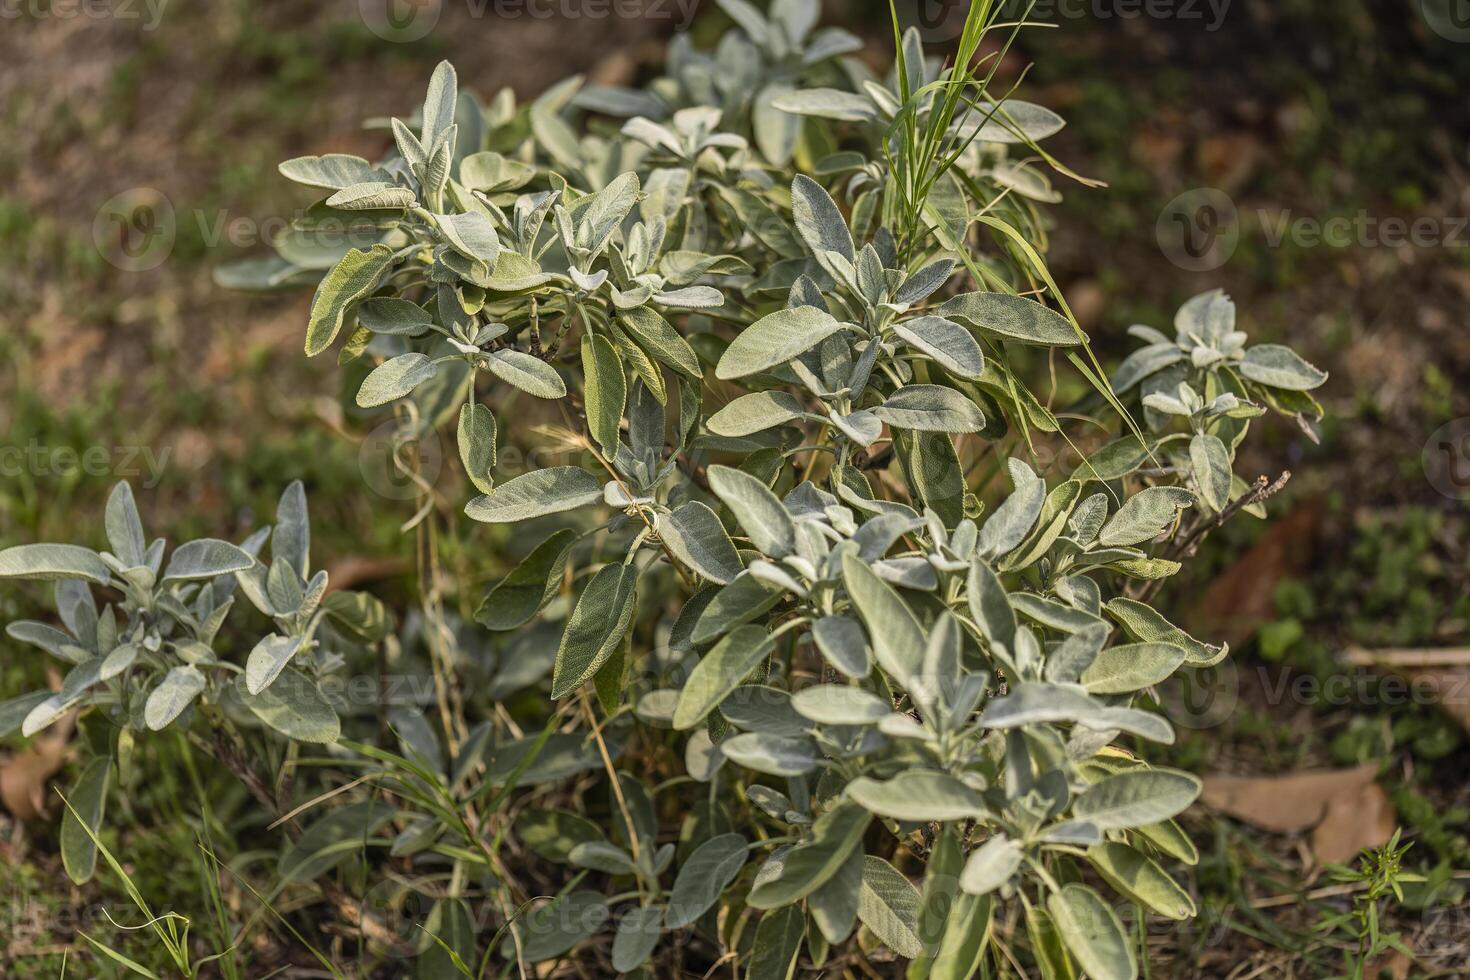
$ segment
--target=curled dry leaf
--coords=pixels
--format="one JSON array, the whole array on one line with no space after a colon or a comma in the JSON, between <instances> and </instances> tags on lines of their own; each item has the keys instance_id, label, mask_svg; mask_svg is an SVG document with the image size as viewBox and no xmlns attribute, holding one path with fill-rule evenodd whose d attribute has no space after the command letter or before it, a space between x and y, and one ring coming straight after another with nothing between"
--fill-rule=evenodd
<instances>
[{"instance_id":1,"label":"curled dry leaf","mask_svg":"<svg viewBox=\"0 0 1470 980\"><path fill-rule=\"evenodd\" d=\"M0 802L15 819L22 822L38 819L44 815L48 782L64 765L75 721L75 711L63 715L44 735L36 737L27 748L18 751L0 761Z\"/></svg>"},{"instance_id":2,"label":"curled dry leaf","mask_svg":"<svg viewBox=\"0 0 1470 980\"><path fill-rule=\"evenodd\" d=\"M1231 816L1265 830L1288 833L1312 830L1311 849L1319 862L1344 862L1364 848L1378 847L1388 841L1398 821L1387 796L1377 782L1377 765L1368 764L1351 769L1308 771L1273 777L1212 776L1204 779L1203 802Z\"/></svg>"}]
</instances>

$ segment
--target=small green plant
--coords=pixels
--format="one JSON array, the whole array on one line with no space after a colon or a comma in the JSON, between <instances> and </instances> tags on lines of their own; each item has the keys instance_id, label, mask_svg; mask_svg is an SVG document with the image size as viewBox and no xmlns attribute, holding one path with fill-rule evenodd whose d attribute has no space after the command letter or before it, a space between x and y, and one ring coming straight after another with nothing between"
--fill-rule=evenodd
<instances>
[{"instance_id":1,"label":"small green plant","mask_svg":"<svg viewBox=\"0 0 1470 980\"><path fill-rule=\"evenodd\" d=\"M1345 936L1350 944L1346 954L1351 980L1364 980L1369 964L1392 949L1412 958L1413 954L1404 944L1398 933L1381 931L1380 918L1383 902L1390 899L1402 905L1405 899L1403 884L1424 882L1424 876L1403 871L1402 860L1413 844L1400 844L1400 831L1395 831L1390 840L1381 847L1364 851L1355 867L1333 866L1330 870L1331 880L1358 888L1353 895L1351 911L1325 918L1317 927L1328 935Z\"/></svg>"},{"instance_id":2,"label":"small green plant","mask_svg":"<svg viewBox=\"0 0 1470 980\"><path fill-rule=\"evenodd\" d=\"M816 0L775 0L768 15L741 0L719 2L736 24L711 55L676 41L665 76L639 91L590 88L573 78L523 107L506 91L485 104L441 64L416 119L390 121L394 151L378 162L337 154L286 161L281 173L324 194L277 242L277 256L220 270L223 284L270 288L315 282L305 353L339 350L364 411L391 407L401 442L450 428L474 496L461 505L470 520L515 534L524 560L454 616L454 583L432 561L441 490L418 477L423 603L396 633L384 607L311 571L302 488L287 489L274 528L243 543L146 544L126 487L108 504L107 551L38 544L0 552L0 577L56 579L60 628L16 623L10 630L73 665L61 689L6 703L2 717L30 734L73 707L106 715L122 740L173 726L237 775L286 832L268 891L316 888L364 937L362 971L413 954L422 976L481 976L569 960L580 973L702 974L728 964L755 978L874 969L901 957L911 978L965 978L1025 961L1042 976L1137 977L1140 950L1113 906L1185 920L1196 908L1165 866L1198 858L1175 818L1199 795L1193 775L1148 764L1139 746L1175 737L1146 694L1182 669L1214 665L1229 651L1188 635L1142 599L1222 520L1259 507L1268 489L1235 476L1234 457L1252 419L1271 408L1309 420L1324 375L1284 347L1249 346L1223 293L1198 296L1178 313L1175 338L1137 326L1146 345L1108 379L1042 259L1052 175L1073 176L1038 145L1064 125L1052 111L992 90L994 67L1017 29L990 0L973 3L954 60L944 63L895 27L897 65L885 78L842 56L858 44L842 30L816 30ZM1037 447L1097 440L1072 473L1036 472ZM86 838L102 821L110 761L87 768ZM412 703L388 709L386 684L406 676L433 679ZM242 635L223 632L237 591L262 615ZM1067 388L1033 391L1043 360L1070 371ZM378 684L365 703L333 679L366 675ZM1026 937L996 935L1003 908L1017 909ZM84 847L67 866L80 881L91 871ZM410 899L427 901L427 914L394 921ZM120 597L97 610L90 585Z\"/></svg>"}]
</instances>

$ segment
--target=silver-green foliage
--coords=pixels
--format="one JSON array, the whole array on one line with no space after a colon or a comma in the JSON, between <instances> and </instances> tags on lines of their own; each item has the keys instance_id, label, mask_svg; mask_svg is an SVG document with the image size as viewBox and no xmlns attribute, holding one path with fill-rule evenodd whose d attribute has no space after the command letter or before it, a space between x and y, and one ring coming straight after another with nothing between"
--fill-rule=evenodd
<instances>
[{"instance_id":1,"label":"silver-green foliage","mask_svg":"<svg viewBox=\"0 0 1470 980\"><path fill-rule=\"evenodd\" d=\"M1228 653L1175 627L1138 596L1179 570L1177 544L1259 501L1232 470L1251 419L1271 408L1307 421L1325 375L1282 346L1248 346L1228 297L1210 292L1180 310L1175 337L1135 326L1146 345L1106 377L1040 258L1049 170L1072 176L1037 144L1063 126L1053 112L992 93L978 45L1004 19L989 1L973 4L955 62L928 57L914 32L898 37L899 65L882 79L851 58L852 36L816 27L816 0L720 1L736 26L711 54L676 40L665 75L643 90L593 89L572 78L524 107L505 91L485 105L441 64L416 121L391 120L393 151L377 162L337 154L287 161L283 175L325 193L277 244L278 257L222 272L229 285L317 282L305 350L365 364L357 405L394 407L407 435L452 428L471 484L468 518L544 537L480 602L479 623L557 649L550 665L470 697L486 714L468 735L398 712L395 751L352 743L401 788L397 812L336 809L324 849L287 852L292 877L324 875L350 852L332 842L396 826L391 852L407 869L445 863L517 900L458 806L496 805L613 767L630 742L673 749L691 779L642 780L651 756L624 763L596 822L567 811L520 808L512 833L541 860L564 865L568 891L530 913L515 942L468 943L454 954L556 959L579 945L620 972L642 968L691 928L719 955L738 954L752 976L788 976L801 948L817 966L865 930L914 964L909 976L965 977L992 956L987 924L1003 902L1023 907L1038 968L1134 978L1138 955L1112 904L1188 918L1194 903L1164 867L1195 857L1174 819L1199 793L1194 777L1148 764L1146 746L1175 738L1149 694L1178 670L1212 665ZM29 734L73 705L90 704L138 729L190 724L199 713L245 717L298 741L334 741L340 722L318 681L344 661L336 644L380 641L383 616L365 597L324 602L326 575L309 571L304 498L295 486L283 498L267 564L260 533L242 544L146 545L127 488L108 505L109 554L60 545L0 552L0 575L54 579L64 630L33 623L10 629L72 665L61 692L0 708ZM1056 357L1096 392L1076 408L1117 435L1060 480L1006 450L1065 440L1064 420L1027 386L1038 373L1028 349ZM553 406L560 460L507 478L497 473L497 442L538 449L518 417L527 397ZM275 625L225 658L213 646L237 591ZM492 703L529 685L543 694L541 713ZM123 598L98 612L86 583L112 586ZM987 454L1004 465L986 482L973 464ZM1089 866L1113 899L1077 880Z\"/></svg>"}]
</instances>

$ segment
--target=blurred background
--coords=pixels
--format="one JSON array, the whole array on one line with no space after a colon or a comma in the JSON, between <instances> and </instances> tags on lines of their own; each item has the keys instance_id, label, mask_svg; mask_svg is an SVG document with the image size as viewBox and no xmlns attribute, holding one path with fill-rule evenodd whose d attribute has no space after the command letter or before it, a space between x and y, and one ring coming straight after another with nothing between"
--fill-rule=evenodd
<instances>
[{"instance_id":1,"label":"blurred background","mask_svg":"<svg viewBox=\"0 0 1470 980\"><path fill-rule=\"evenodd\" d=\"M1056 27L1028 30L1006 55L999 80L1070 121L1048 149L1103 189L1060 182L1049 261L1107 364L1131 350L1130 323L1167 327L1181 301L1212 287L1229 290L1253 339L1286 342L1331 373L1319 441L1277 419L1251 447L1243 476L1295 474L1266 523L1232 524L1165 593L1166 610L1195 632L1229 640L1236 656L1165 706L1185 731L1169 761L1216 778L1190 827L1204 843L1202 920L1156 939L1161 952L1209 976L1313 976L1313 941L1338 896L1323 869L1403 827L1412 864L1432 880L1411 892L1394 920L1422 967L1470 970L1470 908L1462 898L1470 860L1470 505L1470 0L1039 0L1031 15ZM3 0L0 20L0 544L100 538L101 503L117 478L132 480L151 533L240 535L264 520L282 485L307 481L320 554L333 558L333 581L367 581L391 596L412 552L398 527L412 515L411 491L391 484L366 424L340 408L338 367L300 355L309 293L243 296L214 286L213 267L254 253L311 195L276 174L278 160L329 151L379 156L388 138L362 120L413 111L434 63L446 57L484 98L507 86L524 100L573 72L618 85L647 77L678 30L705 45L729 23L711 0L392 0L254 0ZM0 808L0 860L16 868L0 898L0 973L55 976L56 954L74 941L59 910L98 898L55 886L54 827L35 826L30 841ZM886 3L828 0L827 18L871 39L864 57L885 68L892 56ZM490 528L464 528L449 550L468 593L497 572ZM961 0L910 0L901 13L938 47L953 39L965 14ZM33 687L41 669L21 646L0 638L0 700ZM0 594L3 621L35 613L32 594ZM1397 953L1381 966L1404 977L1414 960ZM447 496L459 500L454 463L442 463Z\"/></svg>"}]
</instances>

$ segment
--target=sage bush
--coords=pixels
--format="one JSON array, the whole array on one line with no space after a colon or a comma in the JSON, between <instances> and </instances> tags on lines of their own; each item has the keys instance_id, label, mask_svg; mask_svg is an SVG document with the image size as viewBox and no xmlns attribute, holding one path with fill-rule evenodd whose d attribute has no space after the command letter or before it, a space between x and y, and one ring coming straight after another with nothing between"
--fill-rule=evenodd
<instances>
[{"instance_id":1,"label":"sage bush","mask_svg":"<svg viewBox=\"0 0 1470 980\"><path fill-rule=\"evenodd\" d=\"M107 502L104 549L30 544L0 552L0 577L54 580L58 625L15 622L6 631L66 665L63 684L0 705L0 730L34 734L74 709L95 729L60 828L64 865L78 883L95 874L100 829L138 741L169 730L234 774L280 825L255 898L313 891L362 939L351 967L317 953L335 975L494 975L857 975L951 978L1012 973L1107 980L1139 976L1141 916L1186 920L1197 911L1178 870L1198 857L1176 818L1200 792L1196 777L1147 762L1148 746L1175 738L1150 693L1176 673L1217 664L1229 651L1177 628L1148 601L1210 531L1241 512L1258 516L1276 484L1243 481L1233 464L1253 418L1274 410L1311 428L1324 375L1286 347L1249 344L1228 297L1213 291L1185 303L1169 332L1141 324L1129 331L1144 345L1107 373L1043 262L1055 179L1085 183L1042 147L1064 121L999 89L993 75L1017 30L989 0L973 3L956 49L944 60L895 26L893 70L880 78L852 56L861 42L840 28L817 29L818 0L719 1L734 26L710 52L675 38L663 74L641 89L593 87L574 77L522 106L507 89L484 102L440 64L418 114L386 123L394 149L379 162L338 154L287 160L280 171L320 197L276 243L276 255L221 268L223 286L274 289L315 283L304 352L339 351L360 409L386 412L401 445L446 432L477 495L453 506L524 558L482 595L432 569L403 625L371 594L337 590L313 565L304 488L286 488L273 526L242 541L149 542L126 484ZM184 974L201 972L201 956L171 919L152 926ZM445 518L437 488L399 459L419 487L418 538ZM385 685L404 676L430 680L390 710ZM1034 463L1083 441L1071 471ZM496 456L508 444L533 465L507 475ZM343 681L373 677L365 699Z\"/></svg>"}]
</instances>

